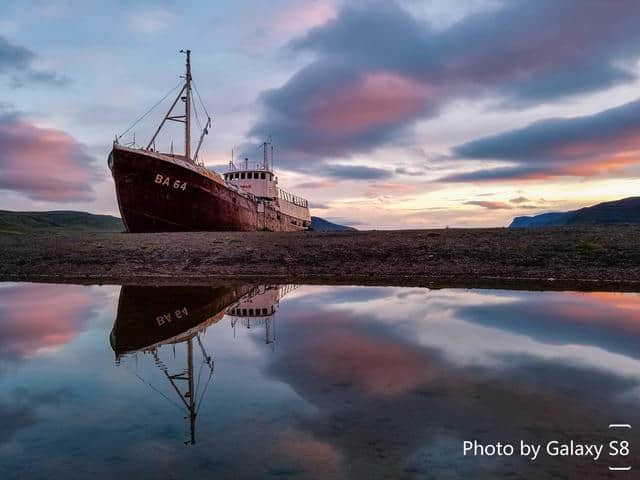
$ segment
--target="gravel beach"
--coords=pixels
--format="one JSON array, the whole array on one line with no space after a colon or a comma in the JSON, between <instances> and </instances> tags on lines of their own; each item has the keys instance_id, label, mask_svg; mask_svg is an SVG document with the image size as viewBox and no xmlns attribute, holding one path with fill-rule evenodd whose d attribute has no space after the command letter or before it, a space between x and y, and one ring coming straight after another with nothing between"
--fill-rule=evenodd
<instances>
[{"instance_id":1,"label":"gravel beach","mask_svg":"<svg viewBox=\"0 0 640 480\"><path fill-rule=\"evenodd\" d=\"M439 287L512 287L516 288L640 290L640 226L616 226L606 227L531 229L458 229L391 231L274 233L270 232L214 232L142 234L69 232L57 233L0 234L0 280L88 283L145 284L207 283L215 279L233 278L264 282L301 283L408 285Z\"/></svg>"}]
</instances>

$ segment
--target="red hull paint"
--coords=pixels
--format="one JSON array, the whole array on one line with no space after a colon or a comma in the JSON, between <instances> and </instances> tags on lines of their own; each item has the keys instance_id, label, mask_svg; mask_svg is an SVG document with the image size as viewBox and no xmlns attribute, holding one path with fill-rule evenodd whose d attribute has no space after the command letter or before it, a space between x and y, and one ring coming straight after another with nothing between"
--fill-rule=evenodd
<instances>
[{"instance_id":1,"label":"red hull paint","mask_svg":"<svg viewBox=\"0 0 640 480\"><path fill-rule=\"evenodd\" d=\"M249 196L240 194L227 186L223 180L216 181L179 161L166 160L160 155L114 145L109 161L115 183L120 212L128 232L209 231L254 231L259 230L282 231L295 231L306 230L301 220L284 214L271 202L265 202L262 209L262 202Z\"/></svg>"}]
</instances>

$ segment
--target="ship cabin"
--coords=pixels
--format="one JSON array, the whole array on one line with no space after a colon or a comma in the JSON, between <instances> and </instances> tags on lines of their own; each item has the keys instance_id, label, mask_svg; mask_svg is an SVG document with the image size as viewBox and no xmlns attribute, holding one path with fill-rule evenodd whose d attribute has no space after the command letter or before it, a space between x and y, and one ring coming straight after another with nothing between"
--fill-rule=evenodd
<instances>
[{"instance_id":1,"label":"ship cabin","mask_svg":"<svg viewBox=\"0 0 640 480\"><path fill-rule=\"evenodd\" d=\"M277 203L282 212L293 217L292 223L306 228L310 226L311 220L307 200L303 198L285 191L278 187L278 179L271 168L267 155L267 143L264 143L264 161L260 164L256 164L253 169L246 157L238 168L232 160L229 165L229 171L223 174L225 182L260 199Z\"/></svg>"},{"instance_id":2,"label":"ship cabin","mask_svg":"<svg viewBox=\"0 0 640 480\"><path fill-rule=\"evenodd\" d=\"M246 168L238 169L232 167L229 172L223 174L225 181L257 197L272 200L278 197L277 178L272 171L257 165L255 169Z\"/></svg>"}]
</instances>

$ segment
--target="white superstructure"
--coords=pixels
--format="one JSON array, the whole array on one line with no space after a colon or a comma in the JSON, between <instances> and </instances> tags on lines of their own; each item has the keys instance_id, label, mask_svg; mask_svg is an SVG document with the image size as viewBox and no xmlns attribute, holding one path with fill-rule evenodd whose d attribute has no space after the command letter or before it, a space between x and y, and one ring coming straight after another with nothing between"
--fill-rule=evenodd
<instances>
[{"instance_id":1,"label":"white superstructure","mask_svg":"<svg viewBox=\"0 0 640 480\"><path fill-rule=\"evenodd\" d=\"M263 146L263 163L254 165L250 165L247 157L238 167L232 160L229 164L229 171L223 174L225 182L260 199L276 203L282 213L298 218L304 227L309 227L311 220L307 200L303 198L285 191L278 187L278 178L274 173L268 159L268 150L269 144L265 142Z\"/></svg>"}]
</instances>

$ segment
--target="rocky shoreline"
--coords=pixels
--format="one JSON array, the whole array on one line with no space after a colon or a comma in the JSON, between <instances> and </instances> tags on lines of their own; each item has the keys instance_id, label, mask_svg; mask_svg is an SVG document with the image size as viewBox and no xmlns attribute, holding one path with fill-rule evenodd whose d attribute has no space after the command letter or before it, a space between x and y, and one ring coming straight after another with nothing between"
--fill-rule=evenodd
<instances>
[{"instance_id":1,"label":"rocky shoreline","mask_svg":"<svg viewBox=\"0 0 640 480\"><path fill-rule=\"evenodd\" d=\"M564 290L615 290L640 291L640 226L612 226L602 227L519 229L454 229L401 231L272 233L268 232L210 232L139 234L70 232L13 234L0 234L0 281L30 281L99 284L204 284L214 280L230 279L268 283L304 283L426 286L434 288L449 287L514 288Z\"/></svg>"}]
</instances>

